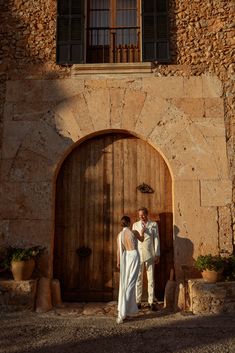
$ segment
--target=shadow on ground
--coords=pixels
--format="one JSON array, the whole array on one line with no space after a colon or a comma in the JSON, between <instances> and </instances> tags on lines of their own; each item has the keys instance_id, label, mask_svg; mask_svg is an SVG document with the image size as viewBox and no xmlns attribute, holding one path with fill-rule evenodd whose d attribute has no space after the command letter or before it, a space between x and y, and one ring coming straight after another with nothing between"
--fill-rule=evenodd
<instances>
[{"instance_id":1,"label":"shadow on ground","mask_svg":"<svg viewBox=\"0 0 235 353\"><path fill-rule=\"evenodd\" d=\"M114 317L90 316L71 317L52 314L25 313L13 313L5 315L1 321L0 342L1 340L0 353L86 353L91 352L104 353L108 352L123 353L153 353L166 353L170 352L179 353L208 353L212 352L219 353L235 353L235 317L231 315L218 315L198 317L181 315L180 313L162 316L160 312L141 318L129 320L121 325L117 325Z\"/></svg>"}]
</instances>

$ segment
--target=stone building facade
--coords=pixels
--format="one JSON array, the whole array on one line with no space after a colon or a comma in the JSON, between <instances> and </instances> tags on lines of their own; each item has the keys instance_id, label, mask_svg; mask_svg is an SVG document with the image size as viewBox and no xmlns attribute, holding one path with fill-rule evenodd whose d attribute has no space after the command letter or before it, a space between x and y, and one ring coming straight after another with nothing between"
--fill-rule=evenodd
<instances>
[{"instance_id":1,"label":"stone building facade","mask_svg":"<svg viewBox=\"0 0 235 353\"><path fill-rule=\"evenodd\" d=\"M167 64L151 63L94 65L84 64L64 66L56 64L56 0L0 0L1 45L0 52L0 108L1 164L0 245L28 246L32 244L47 246L47 255L40 267L43 275L53 277L53 261L55 210L55 183L62 163L74 148L92 136L114 131L131 134L147 142L159 152L169 168L172 179L174 241L174 261L177 279L182 276L181 264L190 265L198 254L212 253L232 254L234 246L234 206L235 184L234 133L234 66L231 59L234 48L234 2L225 0L169 0L170 41L171 61ZM189 254L189 242L192 249Z\"/></svg>"}]
</instances>

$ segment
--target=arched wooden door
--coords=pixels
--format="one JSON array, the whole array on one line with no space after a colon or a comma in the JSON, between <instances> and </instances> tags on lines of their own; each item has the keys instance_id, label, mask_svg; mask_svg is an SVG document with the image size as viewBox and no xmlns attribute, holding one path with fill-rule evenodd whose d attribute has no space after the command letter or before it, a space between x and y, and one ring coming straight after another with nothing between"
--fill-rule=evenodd
<instances>
[{"instance_id":1,"label":"arched wooden door","mask_svg":"<svg viewBox=\"0 0 235 353\"><path fill-rule=\"evenodd\" d=\"M56 214L54 260L54 278L58 278L61 283L63 300L76 301L107 301L117 298L118 276L116 265L116 237L120 230L120 217L125 214L130 216L133 222L137 220L137 209L142 205L149 209L151 219L159 221L161 244L161 262L156 269L156 294L158 298L162 298L166 282L173 264L172 221L172 193L171 178L166 164L158 152L147 143L135 137L123 134L109 134L92 138L83 143L73 150L63 163L57 179L56 190ZM143 193L136 188L143 182L154 189L154 193Z\"/></svg>"}]
</instances>

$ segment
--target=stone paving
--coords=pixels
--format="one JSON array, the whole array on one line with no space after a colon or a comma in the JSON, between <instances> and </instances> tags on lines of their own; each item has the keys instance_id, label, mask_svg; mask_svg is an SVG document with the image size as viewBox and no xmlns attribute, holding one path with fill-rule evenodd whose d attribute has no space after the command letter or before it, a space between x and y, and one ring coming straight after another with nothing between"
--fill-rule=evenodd
<instances>
[{"instance_id":1,"label":"stone paving","mask_svg":"<svg viewBox=\"0 0 235 353\"><path fill-rule=\"evenodd\" d=\"M0 312L0 353L131 353L235 353L235 315L193 315L182 313L171 313L159 306L157 312L150 312L145 306L137 317L127 320L121 325L116 324L116 302L111 303L65 304L61 307L42 314L29 311L7 312Z\"/></svg>"},{"instance_id":2,"label":"stone paving","mask_svg":"<svg viewBox=\"0 0 235 353\"><path fill-rule=\"evenodd\" d=\"M83 316L81 315L90 316L94 316L117 317L117 302L115 301L106 303L102 302L92 303L63 303L59 308L55 308L51 311L51 315L55 314L63 316ZM161 313L163 313L163 303L155 304L156 312L151 311L148 307L147 303L142 303L142 307L138 314L138 317L144 316L148 316L161 310Z\"/></svg>"}]
</instances>

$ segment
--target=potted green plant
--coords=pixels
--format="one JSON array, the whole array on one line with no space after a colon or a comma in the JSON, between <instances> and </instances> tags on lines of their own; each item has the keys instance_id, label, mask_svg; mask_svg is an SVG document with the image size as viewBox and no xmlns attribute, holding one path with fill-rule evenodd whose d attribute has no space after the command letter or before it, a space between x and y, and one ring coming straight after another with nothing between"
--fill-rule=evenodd
<instances>
[{"instance_id":1,"label":"potted green plant","mask_svg":"<svg viewBox=\"0 0 235 353\"><path fill-rule=\"evenodd\" d=\"M214 283L219 280L222 273L224 264L223 261L222 257L218 255L214 256L210 254L206 255L202 255L198 256L197 261L196 259L195 266L196 268L201 271L204 281L211 283Z\"/></svg>"},{"instance_id":2,"label":"potted green plant","mask_svg":"<svg viewBox=\"0 0 235 353\"><path fill-rule=\"evenodd\" d=\"M21 280L26 280L30 279L34 270L35 266L35 260L41 253L45 249L39 246L33 246L35 247L25 248L19 248L9 247L7 250L7 254L5 259L3 262L4 267L7 268L11 269L11 270L14 280L20 281Z\"/></svg>"}]
</instances>

